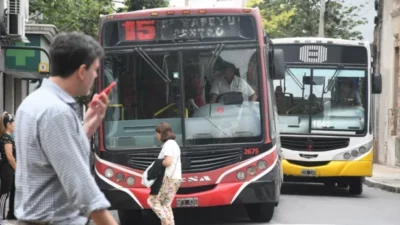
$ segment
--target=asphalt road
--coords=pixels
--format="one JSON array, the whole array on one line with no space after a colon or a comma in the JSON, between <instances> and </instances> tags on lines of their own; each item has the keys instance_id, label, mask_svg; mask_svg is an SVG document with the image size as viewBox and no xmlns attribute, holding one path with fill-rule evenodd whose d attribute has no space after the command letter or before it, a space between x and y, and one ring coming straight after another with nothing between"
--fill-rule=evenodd
<instances>
[{"instance_id":1,"label":"asphalt road","mask_svg":"<svg viewBox=\"0 0 400 225\"><path fill-rule=\"evenodd\" d=\"M400 225L400 194L386 192L378 189L374 189L364 186L364 191L362 196L354 197L350 196L347 191L342 189L331 191L326 190L323 185L305 184L284 184L279 206L276 208L273 220L269 223L263 223L272 225L283 224L324 224L347 225ZM247 218L246 211L240 207L230 208L223 207L219 208L206 208L178 210L175 211L176 225L246 225L248 224L261 225L260 223L251 223ZM156 225L160 224L159 220L151 214L145 217L145 221L143 225ZM112 213L117 217L116 212Z\"/></svg>"}]
</instances>

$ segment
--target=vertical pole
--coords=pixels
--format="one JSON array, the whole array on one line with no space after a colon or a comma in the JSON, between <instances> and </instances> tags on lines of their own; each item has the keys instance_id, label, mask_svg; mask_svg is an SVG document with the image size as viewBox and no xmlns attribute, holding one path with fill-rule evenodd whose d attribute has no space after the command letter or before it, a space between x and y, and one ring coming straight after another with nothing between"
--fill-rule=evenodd
<instances>
[{"instance_id":1,"label":"vertical pole","mask_svg":"<svg viewBox=\"0 0 400 225\"><path fill-rule=\"evenodd\" d=\"M318 36L320 37L324 37L324 30L325 20L324 22L325 16L324 18L325 10L325 0L321 0L320 14L319 25L319 32Z\"/></svg>"}]
</instances>

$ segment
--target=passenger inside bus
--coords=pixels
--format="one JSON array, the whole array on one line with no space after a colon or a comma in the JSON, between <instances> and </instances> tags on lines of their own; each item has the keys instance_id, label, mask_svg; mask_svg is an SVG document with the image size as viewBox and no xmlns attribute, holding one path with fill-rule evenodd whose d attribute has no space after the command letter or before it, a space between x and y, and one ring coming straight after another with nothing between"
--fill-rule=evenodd
<instances>
[{"instance_id":1,"label":"passenger inside bus","mask_svg":"<svg viewBox=\"0 0 400 225\"><path fill-rule=\"evenodd\" d=\"M240 92L243 94L243 98L252 101L257 101L257 96L255 92L251 86L243 79L239 76L239 72L237 68L231 63L227 62L223 62L216 66L220 72L219 76L215 79L212 85L210 93L211 97L210 103L217 103L218 97L226 93L231 92Z\"/></svg>"},{"instance_id":2,"label":"passenger inside bus","mask_svg":"<svg viewBox=\"0 0 400 225\"><path fill-rule=\"evenodd\" d=\"M336 102L335 106L340 106L344 107L351 106L361 106L362 108L362 103L360 94L357 89L355 84L349 79L344 79L340 81L338 96L339 95L338 101Z\"/></svg>"}]
</instances>

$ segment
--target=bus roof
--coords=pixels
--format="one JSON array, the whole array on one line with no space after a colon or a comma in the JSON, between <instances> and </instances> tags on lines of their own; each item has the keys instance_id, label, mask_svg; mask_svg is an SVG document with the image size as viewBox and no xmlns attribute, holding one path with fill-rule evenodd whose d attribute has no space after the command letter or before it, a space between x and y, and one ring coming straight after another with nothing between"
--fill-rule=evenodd
<instances>
[{"instance_id":1,"label":"bus roof","mask_svg":"<svg viewBox=\"0 0 400 225\"><path fill-rule=\"evenodd\" d=\"M102 18L113 19L117 19L137 17L144 17L155 16L153 17L162 16L172 16L166 13L173 12L173 15L195 15L220 14L255 14L259 12L259 8L244 8L238 7L234 8L216 7L197 8L187 7L164 7L162 8L156 8L139 10L130 12L118 13L103 15ZM151 15L156 12L159 15ZM185 14L183 13L185 10Z\"/></svg>"},{"instance_id":2,"label":"bus roof","mask_svg":"<svg viewBox=\"0 0 400 225\"><path fill-rule=\"evenodd\" d=\"M280 38L272 39L273 44L287 44L294 43L292 44L299 43L326 43L342 45L360 46L364 46L368 48L370 47L369 41L351 40L342 39L334 38L312 37L291 37L289 38Z\"/></svg>"}]
</instances>

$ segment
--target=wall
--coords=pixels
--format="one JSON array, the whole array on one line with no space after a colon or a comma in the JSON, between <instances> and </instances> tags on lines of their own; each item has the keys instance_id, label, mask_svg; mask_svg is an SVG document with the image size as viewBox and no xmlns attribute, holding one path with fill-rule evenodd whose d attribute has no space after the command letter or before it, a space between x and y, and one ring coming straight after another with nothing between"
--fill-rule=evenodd
<instances>
[{"instance_id":1,"label":"wall","mask_svg":"<svg viewBox=\"0 0 400 225\"><path fill-rule=\"evenodd\" d=\"M382 75L382 93L376 97L377 101L376 102L379 110L377 113L377 129L380 135L377 135L378 147L378 163L396 167L399 159L396 159L396 146L398 149L399 142L395 140L400 136L400 132L394 133L396 130L400 130L396 128L396 124L400 122L397 117L397 112L392 110L400 107L400 102L397 97L399 81L400 81L394 71L394 63L395 57L394 53L395 43L394 33L399 32L400 22L400 17L396 14L394 9L397 7L396 2L400 2L399 0L392 0L394 1L385 0L383 6L383 10L382 14L383 18L381 36L379 43L381 48L379 54L380 60L379 70Z\"/></svg>"}]
</instances>

